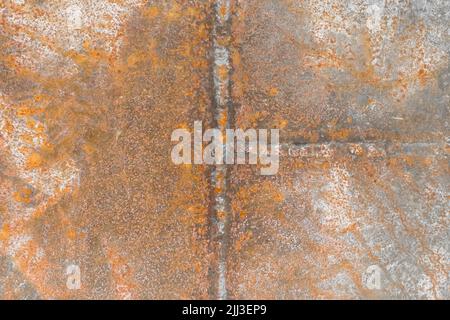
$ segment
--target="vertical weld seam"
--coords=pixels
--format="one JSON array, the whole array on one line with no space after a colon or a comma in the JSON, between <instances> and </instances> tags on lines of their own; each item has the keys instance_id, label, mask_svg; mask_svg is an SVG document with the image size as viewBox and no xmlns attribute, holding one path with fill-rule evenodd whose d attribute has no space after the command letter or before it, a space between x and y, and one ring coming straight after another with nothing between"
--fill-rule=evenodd
<instances>
[{"instance_id":1,"label":"vertical weld seam","mask_svg":"<svg viewBox=\"0 0 450 320\"><path fill-rule=\"evenodd\" d=\"M231 0L214 0L214 21L212 35L213 44L212 48L213 52L213 64L212 68L213 76L214 100L214 109L213 110L214 122L224 134L226 129L230 127L230 107L232 104L231 97L230 76L231 70L229 41L231 32ZM212 234L215 245L217 257L217 262L213 287L216 288L214 294L216 299L223 300L228 299L227 280L227 254L229 231L228 232L230 215L229 202L227 196L228 180L227 168L225 160L226 153L224 148L222 164L216 164L213 168L211 174L211 181L213 189L213 213L211 219L211 223L214 231Z\"/></svg>"}]
</instances>

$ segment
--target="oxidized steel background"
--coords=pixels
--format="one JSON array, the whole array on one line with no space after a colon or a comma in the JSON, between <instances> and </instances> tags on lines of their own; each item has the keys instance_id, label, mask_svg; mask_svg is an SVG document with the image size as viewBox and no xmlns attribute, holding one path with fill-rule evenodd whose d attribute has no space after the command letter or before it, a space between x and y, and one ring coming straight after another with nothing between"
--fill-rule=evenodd
<instances>
[{"instance_id":1,"label":"oxidized steel background","mask_svg":"<svg viewBox=\"0 0 450 320\"><path fill-rule=\"evenodd\" d=\"M450 99L450 1L443 0L179 0L0 0L0 299L279 299L380 298L449 299L449 205L448 127ZM192 129L195 120L203 121L204 127L235 128L279 128L282 142L279 174L261 177L258 166L232 166L174 165L170 159L172 131L178 128ZM73 291L66 286L68 265L80 266L82 288ZM381 288L373 289L366 285L367 270L371 265L381 269Z\"/></svg>"}]
</instances>

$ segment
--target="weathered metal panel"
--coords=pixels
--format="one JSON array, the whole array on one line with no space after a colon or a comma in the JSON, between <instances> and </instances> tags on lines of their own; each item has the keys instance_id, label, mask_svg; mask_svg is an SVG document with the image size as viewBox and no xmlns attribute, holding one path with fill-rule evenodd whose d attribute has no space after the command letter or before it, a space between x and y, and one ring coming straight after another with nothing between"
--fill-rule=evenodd
<instances>
[{"instance_id":1,"label":"weathered metal panel","mask_svg":"<svg viewBox=\"0 0 450 320\"><path fill-rule=\"evenodd\" d=\"M279 175L272 177L261 177L255 168L235 168L230 179L230 195L233 220L228 278L231 297L239 298L448 298L448 148L449 82L448 1L238 1L233 29L233 97L236 126L246 128L280 128L283 144ZM365 283L372 267L381 273L381 287L374 289Z\"/></svg>"},{"instance_id":2,"label":"weathered metal panel","mask_svg":"<svg viewBox=\"0 0 450 320\"><path fill-rule=\"evenodd\" d=\"M207 223L209 192L206 167L196 166L175 167L170 160L170 133L177 127L189 126L196 119L208 121L210 105L208 2L159 2L149 5L147 1L4 1L1 5L1 78L0 82L1 122L1 256L0 294L5 298L208 298L208 270ZM66 267L73 264L81 268L81 290L66 289Z\"/></svg>"},{"instance_id":3,"label":"weathered metal panel","mask_svg":"<svg viewBox=\"0 0 450 320\"><path fill-rule=\"evenodd\" d=\"M409 298L448 299L449 269L448 171L449 67L449 1L324 0L320 1L266 0L151 1L137 0L5 0L0 5L0 297L5 299L92 298L200 299ZM279 173L263 177L257 165L173 165L171 134L177 127L192 130L194 121L202 121L204 128L280 129L281 145ZM75 289L71 283L73 267L81 273L81 285Z\"/></svg>"}]
</instances>

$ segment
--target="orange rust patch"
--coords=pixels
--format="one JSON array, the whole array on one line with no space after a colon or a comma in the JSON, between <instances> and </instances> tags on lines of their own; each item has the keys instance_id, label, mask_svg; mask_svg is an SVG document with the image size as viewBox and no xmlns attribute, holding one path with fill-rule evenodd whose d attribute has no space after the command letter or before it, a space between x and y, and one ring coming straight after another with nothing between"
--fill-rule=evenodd
<instances>
[{"instance_id":1,"label":"orange rust patch","mask_svg":"<svg viewBox=\"0 0 450 320\"><path fill-rule=\"evenodd\" d=\"M32 195L33 191L29 188L24 188L14 193L14 199L18 202L27 204L31 203L32 199Z\"/></svg>"},{"instance_id":2,"label":"orange rust patch","mask_svg":"<svg viewBox=\"0 0 450 320\"><path fill-rule=\"evenodd\" d=\"M39 153L33 152L27 159L26 164L26 168L29 169L34 169L38 168L42 166L44 161L42 157Z\"/></svg>"},{"instance_id":3,"label":"orange rust patch","mask_svg":"<svg viewBox=\"0 0 450 320\"><path fill-rule=\"evenodd\" d=\"M271 88L270 88L268 92L268 95L272 97L274 97L278 95L279 93L279 89L275 87Z\"/></svg>"},{"instance_id":4,"label":"orange rust patch","mask_svg":"<svg viewBox=\"0 0 450 320\"><path fill-rule=\"evenodd\" d=\"M158 16L160 12L159 8L155 6L151 6L144 11L144 15L149 18L154 18Z\"/></svg>"},{"instance_id":5,"label":"orange rust patch","mask_svg":"<svg viewBox=\"0 0 450 320\"><path fill-rule=\"evenodd\" d=\"M6 223L4 223L0 232L0 239L1 241L5 241L9 239L11 233L10 230L10 225Z\"/></svg>"}]
</instances>

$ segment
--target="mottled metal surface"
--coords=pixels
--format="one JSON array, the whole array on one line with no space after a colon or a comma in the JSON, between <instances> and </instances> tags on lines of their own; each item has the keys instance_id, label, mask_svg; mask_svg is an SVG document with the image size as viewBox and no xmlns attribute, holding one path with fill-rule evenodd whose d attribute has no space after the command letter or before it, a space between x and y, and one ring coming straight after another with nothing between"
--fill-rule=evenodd
<instances>
[{"instance_id":1,"label":"mottled metal surface","mask_svg":"<svg viewBox=\"0 0 450 320\"><path fill-rule=\"evenodd\" d=\"M209 193L205 166L175 167L170 160L170 135L174 128L188 125L197 118L207 120L210 101L208 52L210 47L206 23L209 6L200 2L187 4L183 1L150 5L137 1L27 1L23 6L12 2L2 3L1 65L2 165L1 187L2 225L1 239L2 257L1 295L6 298L208 298L208 255L206 230ZM82 277L80 290L67 290L66 285L66 265L79 264Z\"/></svg>"},{"instance_id":2,"label":"mottled metal surface","mask_svg":"<svg viewBox=\"0 0 450 320\"><path fill-rule=\"evenodd\" d=\"M268 299L391 298L449 299L449 212L448 127L450 98L449 53L450 2L443 0L424 1L356 0L348 1L252 0L162 1L134 0L2 0L0 10L0 299ZM191 129L196 120L211 128L279 128L281 137L280 171L275 176L261 176L257 165L174 165L170 159L172 131L179 128ZM67 267L73 265L80 267L81 287L75 290L67 285ZM377 289L367 283L368 270L373 267L380 271L381 282Z\"/></svg>"},{"instance_id":3,"label":"mottled metal surface","mask_svg":"<svg viewBox=\"0 0 450 320\"><path fill-rule=\"evenodd\" d=\"M449 86L449 1L241 1L238 7L234 30L233 94L236 126L245 128L262 127L279 127L284 145L279 175L268 178L260 177L254 168L234 168L229 190L234 219L230 239L234 243L229 258L229 285L231 298L449 298L448 154ZM371 266L378 266L382 272L380 290L368 290L364 282L365 270Z\"/></svg>"}]
</instances>

